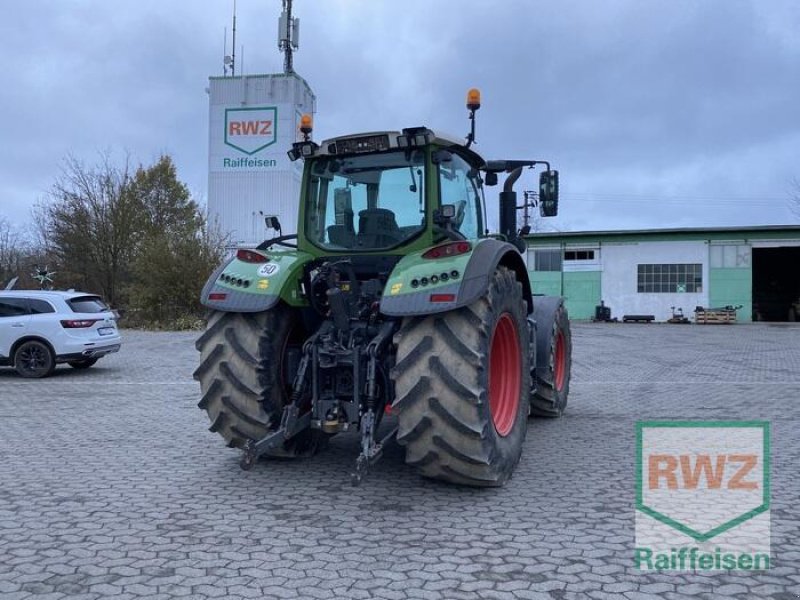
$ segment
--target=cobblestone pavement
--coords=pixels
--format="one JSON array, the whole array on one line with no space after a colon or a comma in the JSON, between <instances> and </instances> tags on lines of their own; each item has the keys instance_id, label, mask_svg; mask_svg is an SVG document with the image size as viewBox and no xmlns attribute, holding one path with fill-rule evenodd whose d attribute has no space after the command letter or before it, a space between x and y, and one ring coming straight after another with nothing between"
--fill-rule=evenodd
<instances>
[{"instance_id":1,"label":"cobblestone pavement","mask_svg":"<svg viewBox=\"0 0 800 600\"><path fill-rule=\"evenodd\" d=\"M252 472L240 471L237 452L226 449L217 435L207 432L207 416L196 408L198 387L190 378L197 359L190 334L128 332L123 350L84 373L61 367L51 379L25 382L6 369L0 371L0 599L55 598L356 598L420 599L722 598L795 600L800 594L800 467L799 403L800 395L800 326L741 325L727 326L607 325L574 324L574 374L568 414L560 421L531 420L523 458L512 480L503 489L463 489L420 479L404 465L401 450L393 444L363 486L352 489L347 478L357 451L356 437L335 438L327 452L310 460L260 462ZM641 419L766 419L772 422L772 570L756 574L642 574L633 567L635 421Z\"/></svg>"}]
</instances>

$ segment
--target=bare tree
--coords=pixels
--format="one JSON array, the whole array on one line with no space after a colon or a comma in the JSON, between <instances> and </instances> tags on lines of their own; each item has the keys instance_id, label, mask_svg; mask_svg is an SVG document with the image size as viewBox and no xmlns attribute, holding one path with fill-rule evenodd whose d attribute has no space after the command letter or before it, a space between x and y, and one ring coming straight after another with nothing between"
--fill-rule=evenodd
<instances>
[{"instance_id":1,"label":"bare tree","mask_svg":"<svg viewBox=\"0 0 800 600\"><path fill-rule=\"evenodd\" d=\"M5 218L0 218L0 290L9 281L13 278L23 275L26 256L29 250L29 246L25 238L20 229L15 226Z\"/></svg>"},{"instance_id":2,"label":"bare tree","mask_svg":"<svg viewBox=\"0 0 800 600\"><path fill-rule=\"evenodd\" d=\"M131 190L131 178L127 160L122 167L113 166L109 154L103 154L98 166L88 167L72 156L66 159L61 173L49 192L49 202L37 206L37 217L39 236L45 242L45 248L57 258L63 279L68 279L70 284L101 292L113 305L121 301L122 283L126 280L137 243L141 236L142 216L138 201Z\"/></svg>"}]
</instances>

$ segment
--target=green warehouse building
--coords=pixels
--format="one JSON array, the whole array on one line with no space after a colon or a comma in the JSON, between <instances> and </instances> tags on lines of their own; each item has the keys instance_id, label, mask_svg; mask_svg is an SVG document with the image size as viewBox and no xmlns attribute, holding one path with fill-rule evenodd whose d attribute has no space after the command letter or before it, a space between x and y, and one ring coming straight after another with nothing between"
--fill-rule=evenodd
<instances>
[{"instance_id":1,"label":"green warehouse building","mask_svg":"<svg viewBox=\"0 0 800 600\"><path fill-rule=\"evenodd\" d=\"M800 320L800 226L760 226L753 227L552 233L536 233L526 238L528 249L527 263L535 293L564 295L572 319L592 319L601 300L611 309L613 317L636 314L652 315L660 322L672 316L672 307L682 308L688 316L697 306L710 307L741 305L738 315L740 321L762 320L769 321Z\"/></svg>"}]
</instances>

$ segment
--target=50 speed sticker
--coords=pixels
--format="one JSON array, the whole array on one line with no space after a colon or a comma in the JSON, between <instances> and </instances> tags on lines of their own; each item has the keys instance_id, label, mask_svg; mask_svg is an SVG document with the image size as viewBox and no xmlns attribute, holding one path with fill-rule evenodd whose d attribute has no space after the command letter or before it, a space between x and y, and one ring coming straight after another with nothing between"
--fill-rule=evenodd
<instances>
[{"instance_id":1,"label":"50 speed sticker","mask_svg":"<svg viewBox=\"0 0 800 600\"><path fill-rule=\"evenodd\" d=\"M258 275L264 277L268 277L273 275L279 272L280 268L278 264L272 263L267 263L258 268Z\"/></svg>"}]
</instances>

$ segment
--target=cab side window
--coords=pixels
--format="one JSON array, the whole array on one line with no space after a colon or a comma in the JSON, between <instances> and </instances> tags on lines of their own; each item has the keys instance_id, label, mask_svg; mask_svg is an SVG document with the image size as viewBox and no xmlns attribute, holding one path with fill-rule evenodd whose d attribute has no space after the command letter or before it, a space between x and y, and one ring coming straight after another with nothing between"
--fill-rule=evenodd
<instances>
[{"instance_id":1,"label":"cab side window","mask_svg":"<svg viewBox=\"0 0 800 600\"><path fill-rule=\"evenodd\" d=\"M28 300L24 298L0 298L0 318L9 317L17 317L29 314L28 304Z\"/></svg>"},{"instance_id":2,"label":"cab side window","mask_svg":"<svg viewBox=\"0 0 800 600\"><path fill-rule=\"evenodd\" d=\"M476 171L462 158L456 154L452 154L452 159L439 164L440 198L440 204L451 204L455 206L455 218L453 224L467 239L479 238L480 224L480 215L478 210L480 189Z\"/></svg>"}]
</instances>

